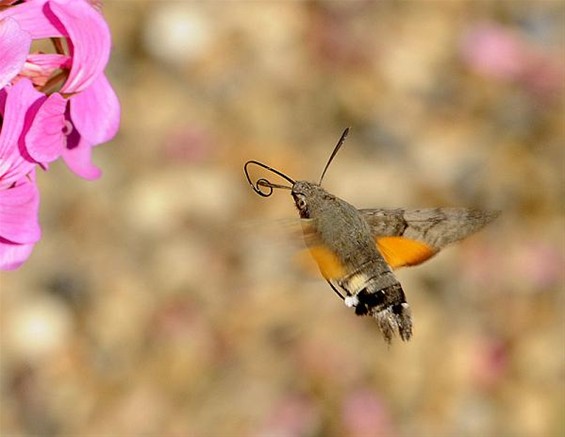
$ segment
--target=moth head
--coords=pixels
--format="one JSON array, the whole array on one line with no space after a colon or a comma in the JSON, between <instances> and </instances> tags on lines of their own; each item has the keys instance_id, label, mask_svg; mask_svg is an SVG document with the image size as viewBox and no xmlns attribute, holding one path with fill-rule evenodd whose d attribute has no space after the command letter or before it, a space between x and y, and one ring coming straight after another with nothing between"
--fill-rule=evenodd
<instances>
[{"instance_id":1,"label":"moth head","mask_svg":"<svg viewBox=\"0 0 565 437\"><path fill-rule=\"evenodd\" d=\"M316 189L320 187L316 184L305 181L298 181L292 186L291 193L292 196L301 218L310 218L311 204L317 190Z\"/></svg>"},{"instance_id":2,"label":"moth head","mask_svg":"<svg viewBox=\"0 0 565 437\"><path fill-rule=\"evenodd\" d=\"M343 144L350 128L346 128L342 134L327 162L318 183L314 183L303 181L296 181L283 173L258 161L253 160L247 161L244 165L244 172L247 180L255 193L263 197L270 197L275 189L286 189L291 191L291 194L302 218L309 218L310 214L312 201L320 199L320 195L327 194L321 187L321 183L328 168L332 161ZM290 183L291 186L274 183L264 177L254 180L251 177L248 168L251 165L258 166L285 180Z\"/></svg>"}]
</instances>

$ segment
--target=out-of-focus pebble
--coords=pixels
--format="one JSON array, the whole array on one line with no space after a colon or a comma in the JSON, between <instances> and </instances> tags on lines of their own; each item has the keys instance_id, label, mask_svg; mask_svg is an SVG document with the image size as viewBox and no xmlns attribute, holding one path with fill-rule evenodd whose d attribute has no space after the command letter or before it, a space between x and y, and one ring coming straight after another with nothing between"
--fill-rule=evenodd
<instances>
[{"instance_id":1,"label":"out-of-focus pebble","mask_svg":"<svg viewBox=\"0 0 565 437\"><path fill-rule=\"evenodd\" d=\"M53 359L59 353L67 347L72 335L73 321L66 306L55 299L44 295L39 295L25 304L16 308L5 316L2 329L3 351L9 357L35 364L45 360Z\"/></svg>"}]
</instances>

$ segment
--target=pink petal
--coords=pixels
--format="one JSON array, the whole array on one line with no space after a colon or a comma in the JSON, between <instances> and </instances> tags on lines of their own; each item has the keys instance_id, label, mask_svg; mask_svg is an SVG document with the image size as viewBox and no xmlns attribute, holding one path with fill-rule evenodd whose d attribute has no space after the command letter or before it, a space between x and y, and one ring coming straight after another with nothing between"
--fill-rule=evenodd
<instances>
[{"instance_id":1,"label":"pink petal","mask_svg":"<svg viewBox=\"0 0 565 437\"><path fill-rule=\"evenodd\" d=\"M23 31L15 20L11 18L0 19L0 89L4 87L10 80L14 78L23 67L31 45L31 37L27 32Z\"/></svg>"},{"instance_id":2,"label":"pink petal","mask_svg":"<svg viewBox=\"0 0 565 437\"><path fill-rule=\"evenodd\" d=\"M48 0L32 0L13 6L7 8L0 12L0 19L7 17L11 17L15 19L23 30L29 33L33 39L39 39L55 37L67 36L66 31L58 20L49 9L46 4Z\"/></svg>"},{"instance_id":3,"label":"pink petal","mask_svg":"<svg viewBox=\"0 0 565 437\"><path fill-rule=\"evenodd\" d=\"M93 164L91 160L92 148L90 144L75 131L73 131L68 137L68 146L63 151L62 157L67 165L74 173L83 178L89 180L98 179L101 175L101 170Z\"/></svg>"},{"instance_id":4,"label":"pink petal","mask_svg":"<svg viewBox=\"0 0 565 437\"><path fill-rule=\"evenodd\" d=\"M67 80L61 90L62 93L73 93L81 91L90 86L103 71L109 59L111 40L109 28L102 15L87 2L83 0L53 0L48 3L51 10L61 22L69 37L72 48L72 66Z\"/></svg>"},{"instance_id":5,"label":"pink petal","mask_svg":"<svg viewBox=\"0 0 565 437\"><path fill-rule=\"evenodd\" d=\"M60 54L44 54L31 54L28 56L23 68L19 73L19 77L26 77L32 80L35 86L43 87L54 72L59 69L70 69L71 63L71 59L69 56Z\"/></svg>"},{"instance_id":6,"label":"pink petal","mask_svg":"<svg viewBox=\"0 0 565 437\"><path fill-rule=\"evenodd\" d=\"M34 68L43 71L47 71L49 76L54 70L61 68L69 68L71 64L71 57L66 55L53 53L52 54L46 53L32 53L27 56L26 63Z\"/></svg>"},{"instance_id":7,"label":"pink petal","mask_svg":"<svg viewBox=\"0 0 565 437\"><path fill-rule=\"evenodd\" d=\"M79 132L90 144L95 145L108 141L114 137L119 127L120 117L120 104L116 95L106 77L102 73L93 84L81 93L75 95L70 98L70 113L73 124Z\"/></svg>"},{"instance_id":8,"label":"pink petal","mask_svg":"<svg viewBox=\"0 0 565 437\"><path fill-rule=\"evenodd\" d=\"M65 118L65 112L67 101L60 94L56 93L48 97L43 103L37 112L25 137L25 141L26 149L30 156L34 160L42 164L51 162L57 159L62 153L66 143L66 138L63 131L66 123Z\"/></svg>"},{"instance_id":9,"label":"pink petal","mask_svg":"<svg viewBox=\"0 0 565 437\"><path fill-rule=\"evenodd\" d=\"M35 243L40 239L41 233L38 221L39 201L39 193L34 178L29 178L26 176L14 186L8 189L0 190L0 238L9 242L23 244Z\"/></svg>"},{"instance_id":10,"label":"pink petal","mask_svg":"<svg viewBox=\"0 0 565 437\"><path fill-rule=\"evenodd\" d=\"M0 188L9 186L26 175L35 167L35 163L25 155L26 151L22 144L20 144L20 138L26 123L30 123L36 109L34 105L42 101L38 100L44 98L42 93L35 90L28 79L22 79L12 86L2 90L6 95L2 124L0 134Z\"/></svg>"},{"instance_id":11,"label":"pink petal","mask_svg":"<svg viewBox=\"0 0 565 437\"><path fill-rule=\"evenodd\" d=\"M0 270L13 270L19 268L30 256L33 250L35 243L29 244L17 244L4 241L0 238Z\"/></svg>"}]
</instances>

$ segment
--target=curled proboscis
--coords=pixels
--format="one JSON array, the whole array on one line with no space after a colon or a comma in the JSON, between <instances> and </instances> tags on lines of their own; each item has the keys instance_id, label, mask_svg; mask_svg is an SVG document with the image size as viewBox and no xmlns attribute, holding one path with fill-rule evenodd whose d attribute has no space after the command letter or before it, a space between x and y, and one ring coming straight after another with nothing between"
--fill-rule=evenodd
<instances>
[{"instance_id":1,"label":"curled proboscis","mask_svg":"<svg viewBox=\"0 0 565 437\"><path fill-rule=\"evenodd\" d=\"M281 185L272 183L264 177L257 179L254 183L249 173L248 166L252 164L267 170L284 179L294 185L295 181L283 173L264 164L258 161L250 160L245 163L244 168L244 172L247 179L254 192L263 197L270 197L275 189L292 189L292 186Z\"/></svg>"}]
</instances>

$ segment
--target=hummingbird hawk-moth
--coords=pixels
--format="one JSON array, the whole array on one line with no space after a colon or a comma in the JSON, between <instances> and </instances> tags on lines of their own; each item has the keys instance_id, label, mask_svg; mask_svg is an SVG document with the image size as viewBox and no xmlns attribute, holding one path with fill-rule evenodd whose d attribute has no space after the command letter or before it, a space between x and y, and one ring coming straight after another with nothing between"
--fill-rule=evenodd
<instances>
[{"instance_id":1,"label":"hummingbird hawk-moth","mask_svg":"<svg viewBox=\"0 0 565 437\"><path fill-rule=\"evenodd\" d=\"M477 231L497 217L499 212L466 208L383 209L358 209L322 188L321 183L329 166L344 142L349 131L348 127L343 133L328 160L318 183L294 180L283 173L255 160L247 161L244 166L245 175L253 190L262 197L269 197L275 189L289 189L300 216L304 240L322 275L337 295L358 315L373 316L388 344L394 335L399 335L402 340L407 341L412 337L412 323L411 312L401 285L392 271L397 268L419 264L429 259L447 245L460 240ZM290 186L272 183L264 177L253 182L248 171L248 165L256 165L273 173L289 182Z\"/></svg>"}]
</instances>

